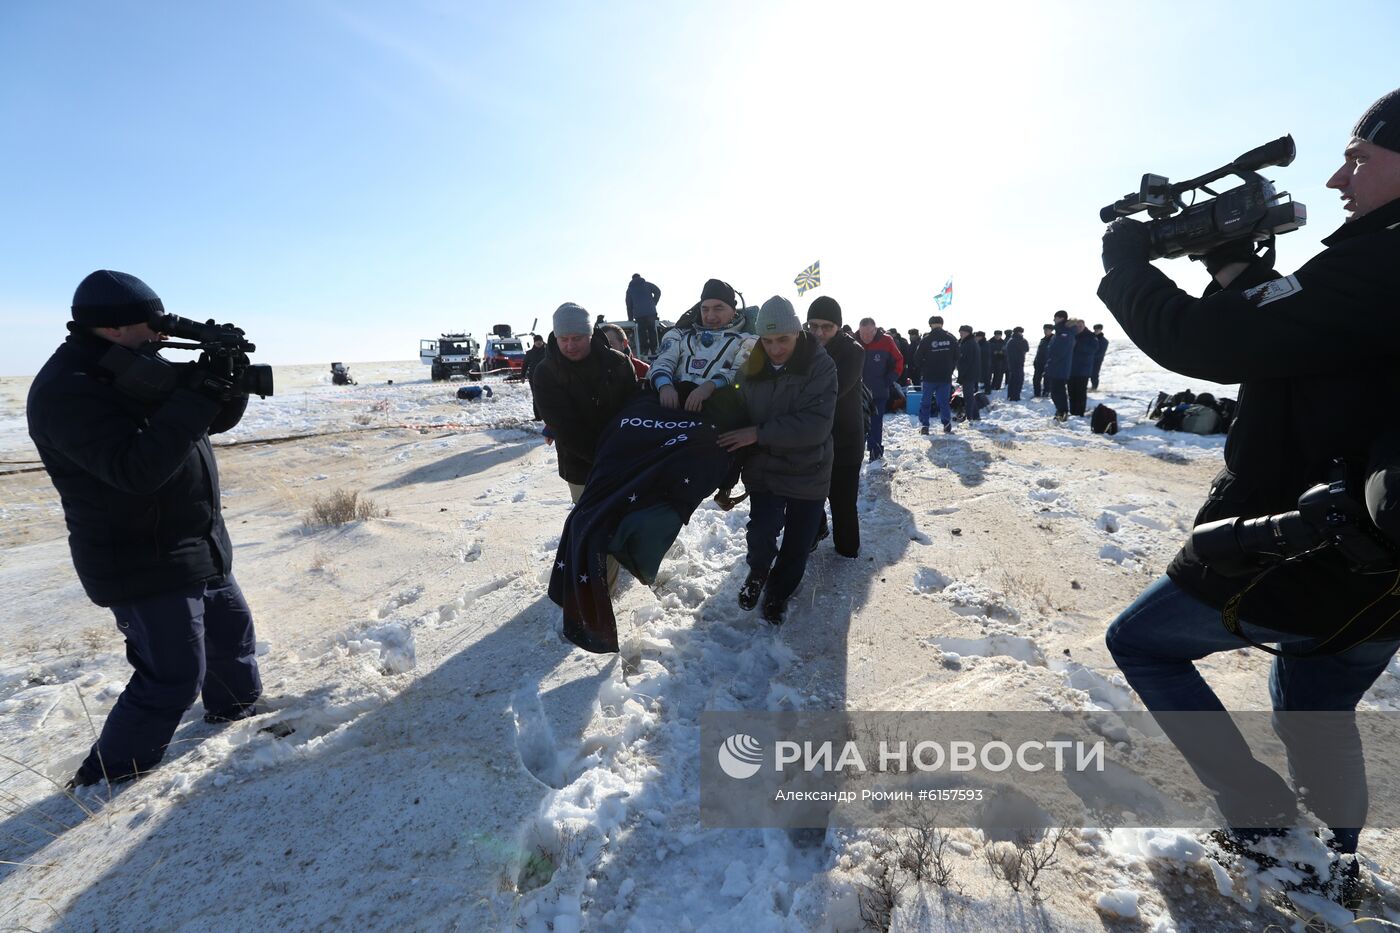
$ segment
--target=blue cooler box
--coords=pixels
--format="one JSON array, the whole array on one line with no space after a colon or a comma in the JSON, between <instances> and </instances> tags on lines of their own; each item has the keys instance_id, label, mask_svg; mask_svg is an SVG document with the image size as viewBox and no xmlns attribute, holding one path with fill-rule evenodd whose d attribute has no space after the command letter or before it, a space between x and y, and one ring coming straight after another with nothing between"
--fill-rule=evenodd
<instances>
[{"instance_id":1,"label":"blue cooler box","mask_svg":"<svg viewBox=\"0 0 1400 933\"><path fill-rule=\"evenodd\" d=\"M906 390L906 412L913 420L918 420L919 410L921 404L922 388L910 388Z\"/></svg>"}]
</instances>

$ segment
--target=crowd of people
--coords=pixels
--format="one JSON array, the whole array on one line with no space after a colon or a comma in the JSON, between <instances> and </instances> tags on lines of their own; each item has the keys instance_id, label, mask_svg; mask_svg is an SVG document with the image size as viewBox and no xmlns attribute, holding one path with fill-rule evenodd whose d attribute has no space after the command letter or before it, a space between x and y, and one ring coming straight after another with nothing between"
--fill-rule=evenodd
<instances>
[{"instance_id":1,"label":"crowd of people","mask_svg":"<svg viewBox=\"0 0 1400 933\"><path fill-rule=\"evenodd\" d=\"M1104 233L1101 298L1136 346L1170 370L1241 387L1224 452L1225 468L1213 484L1196 524L1297 517L1300 496L1319 486L1353 499L1350 511L1329 511L1322 542L1291 561L1246 574L1185 544L1167 570L1108 627L1106 648L1150 712L1223 712L1225 708L1195 666L1205 656L1250 645L1274 654L1269 690L1293 783L1261 764L1229 723L1188 729L1162 722L1229 822L1220 843L1265 865L1259 844L1296 826L1307 807L1326 823L1334 893L1349 903L1357 892L1357 846L1366 810L1365 758L1354 724L1332 729L1319 746L1290 733L1285 713L1353 710L1400 650L1400 561L1360 570L1335 535L1347 523L1391 556L1400 546L1400 440L1388 412L1399 378L1386 364L1394 355L1397 248L1400 244L1400 90L1380 98L1359 120L1328 187L1339 191L1349 216L1314 258L1287 278L1273 271L1274 252L1245 237L1214 246L1200 256L1214 281L1203 297L1193 299L1153 265L1154 243L1148 225L1120 217ZM779 295L753 309L722 279L705 281L697 303L658 341L658 288L634 274L625 297L644 360L633 358L628 333L570 302L557 307L548 339L536 338L526 361L536 409L574 502L549 592L565 606L566 635L590 650L617 651L608 605L622 562L645 582L699 501L713 494L726 510L749 498L745 578L736 595L739 605L781 625L813 551L828 534L843 558L860 555L858 497L862 460L883 457L883 415L909 385L919 385L924 434L936 408L945 433L953 431L956 387L968 422L998 390L1019 401L1030 347L1021 326L985 333L962 324L955 337L935 314L926 333L883 331L870 316L851 329L834 298L814 299L803 318ZM248 387L204 362L172 366L159 356L164 305L137 277L103 269L85 278L74 295L69 336L34 378L27 403L28 431L62 502L75 571L92 603L112 609L134 671L69 787L134 779L159 764L185 711L200 697L211 724L256 716L262 688L251 612L235 579L211 436L237 425L248 402ZM1087 391L1097 387L1108 343L1101 329L1059 310L1032 355L1032 395L1052 398L1057 421L1085 414ZM1317 348L1319 322L1355 352L1343 365ZM1346 807L1333 810L1309 788L1343 784Z\"/></svg>"},{"instance_id":2,"label":"crowd of people","mask_svg":"<svg viewBox=\"0 0 1400 933\"><path fill-rule=\"evenodd\" d=\"M733 457L732 467L713 492L721 507L729 510L748 498L747 575L736 597L745 610L760 608L764 619L779 625L806 569L807 555L829 536L838 554L851 559L860 554L858 499L862 463L884 457L883 427L886 414L919 389L921 433L928 434L935 408L945 433L952 433L956 418L976 422L993 393L1006 391L1008 401L1021 401L1030 346L1020 326L995 331L991 338L965 324L954 337L937 314L929 319L929 332L886 330L868 315L852 327L837 300L825 295L810 302L804 322L789 301L777 296L754 308L728 282L712 277L700 289L699 300L665 331L647 363L635 354L627 331L568 302L555 312L549 341L537 340L525 362L538 419L559 453L559 472L579 504L594 464L609 442L628 447L610 428L637 398L648 399L667 411L686 415L727 422L715 442ZM1083 413L1086 387L1096 381L1108 345L1100 326L1091 332L1063 311L1056 314L1034 358L1033 394L1055 397L1057 419ZM660 289L637 274L626 290L628 315L640 343L657 320ZM582 607L594 601L561 587L561 601ZM606 578L611 590L619 564L609 555Z\"/></svg>"}]
</instances>

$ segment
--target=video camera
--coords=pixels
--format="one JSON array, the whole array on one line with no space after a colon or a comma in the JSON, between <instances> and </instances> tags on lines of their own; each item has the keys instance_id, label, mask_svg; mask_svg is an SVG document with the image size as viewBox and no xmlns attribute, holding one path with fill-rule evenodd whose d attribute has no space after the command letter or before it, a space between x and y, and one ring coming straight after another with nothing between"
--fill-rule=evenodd
<instances>
[{"instance_id":1,"label":"video camera","mask_svg":"<svg viewBox=\"0 0 1400 933\"><path fill-rule=\"evenodd\" d=\"M200 378L230 395L257 395L264 398L274 393L272 366L250 363L248 355L256 350L255 344L246 340L244 331L232 324L216 324L212 319L204 323L171 314L158 314L151 317L148 323L152 331L190 343L164 342L148 345L154 349L200 350L199 360L177 366L191 368ZM152 353L144 354L114 344L104 356L100 364L113 374L116 387L138 398L148 401L158 401L167 397L180 382L180 368Z\"/></svg>"},{"instance_id":2,"label":"video camera","mask_svg":"<svg viewBox=\"0 0 1400 933\"><path fill-rule=\"evenodd\" d=\"M1333 481L1312 486L1300 497L1296 511L1248 519L1236 517L1203 524L1193 530L1190 540L1196 555L1212 568L1227 575L1240 575L1263 565L1284 561L1326 547L1335 547L1345 558L1351 570L1358 573L1375 573L1396 569L1397 552L1385 544L1374 527L1366 507L1348 493L1344 467L1338 464Z\"/></svg>"},{"instance_id":3,"label":"video camera","mask_svg":"<svg viewBox=\"0 0 1400 933\"><path fill-rule=\"evenodd\" d=\"M1258 174L1258 170L1270 166L1287 166L1295 159L1296 147L1290 134L1248 151L1226 165L1189 180L1172 184L1165 175L1143 174L1140 189L1101 209L1100 217L1105 223L1146 210L1152 219L1148 223L1152 246L1150 258L1173 258L1184 255L1199 255L1226 243L1247 238L1258 244L1306 224L1306 205L1293 201L1287 192L1277 193L1272 183ZM1208 185L1230 174L1244 180L1243 185L1218 193ZM1212 196L1209 200L1184 204L1181 196L1198 189Z\"/></svg>"}]
</instances>

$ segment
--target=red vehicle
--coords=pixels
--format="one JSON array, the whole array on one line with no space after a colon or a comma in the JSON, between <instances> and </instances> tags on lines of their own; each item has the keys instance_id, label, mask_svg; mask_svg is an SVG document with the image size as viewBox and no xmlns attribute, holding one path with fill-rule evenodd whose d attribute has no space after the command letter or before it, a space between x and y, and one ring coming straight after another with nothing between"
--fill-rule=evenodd
<instances>
[{"instance_id":1,"label":"red vehicle","mask_svg":"<svg viewBox=\"0 0 1400 933\"><path fill-rule=\"evenodd\" d=\"M509 325L496 325L493 329L492 335L486 338L482 354L482 369L484 374L504 374L509 379L523 379L525 351L521 338L512 334Z\"/></svg>"}]
</instances>

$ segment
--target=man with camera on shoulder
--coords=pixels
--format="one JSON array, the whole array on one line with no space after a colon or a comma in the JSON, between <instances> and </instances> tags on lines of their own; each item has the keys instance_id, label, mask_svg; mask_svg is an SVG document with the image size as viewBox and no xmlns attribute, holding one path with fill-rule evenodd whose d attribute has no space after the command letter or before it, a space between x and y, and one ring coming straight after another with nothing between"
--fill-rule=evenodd
<instances>
[{"instance_id":1,"label":"man with camera on shoulder","mask_svg":"<svg viewBox=\"0 0 1400 933\"><path fill-rule=\"evenodd\" d=\"M204 362L172 365L158 355L163 336L152 328L165 319L162 302L144 282L128 274L103 270L88 275L75 291L69 335L35 377L27 399L28 431L62 502L74 566L90 600L112 610L134 672L69 787L135 779L159 763L185 711L202 695L207 722L226 722L251 715L261 690L251 612L232 574L232 546L221 514L219 476L209 435L232 429L243 415L249 396L237 379Z\"/></svg>"},{"instance_id":2,"label":"man with camera on shoulder","mask_svg":"<svg viewBox=\"0 0 1400 933\"><path fill-rule=\"evenodd\" d=\"M1148 260L1183 253L1160 241L1162 228L1121 217L1109 225L1102 242L1105 271L1098 294L1136 345L1169 371L1221 383L1241 383L1238 413L1229 429L1222 469L1196 519L1197 529L1169 566L1109 627L1106 642L1118 666L1152 713L1225 710L1194 664L1205 656L1251 644L1275 654L1269 684L1275 727L1287 746L1289 770L1303 800L1334 832L1329 844L1340 856L1355 853L1360 830L1355 808L1339 824L1305 789L1342 780L1365 815L1365 763L1355 726L1301 742L1280 712L1353 711L1400 646L1400 597L1377 603L1400 578L1394 512L1400 449L1389 426L1400 377L1400 135L1400 89L1378 100L1359 121L1327 186L1339 192L1349 216L1343 226L1322 241L1327 248L1286 278L1272 271L1272 239L1245 234L1199 254L1214 280L1200 299L1189 296ZM1255 761L1238 730L1222 715L1217 726L1199 730L1163 726L1217 801L1231 829L1215 835L1222 847L1261 862L1260 841L1298 824L1299 797L1275 771ZM1344 337L1382 365L1360 367L1321 350L1317 336L1324 331ZM1357 861L1345 856L1334 863L1331 892L1346 901L1358 890ZM1227 170L1263 181L1240 167L1248 153ZM1257 256L1256 239L1271 243L1263 259Z\"/></svg>"}]
</instances>

